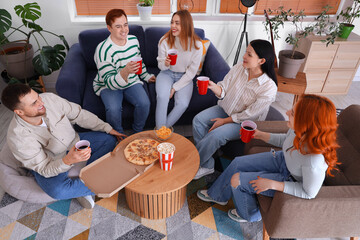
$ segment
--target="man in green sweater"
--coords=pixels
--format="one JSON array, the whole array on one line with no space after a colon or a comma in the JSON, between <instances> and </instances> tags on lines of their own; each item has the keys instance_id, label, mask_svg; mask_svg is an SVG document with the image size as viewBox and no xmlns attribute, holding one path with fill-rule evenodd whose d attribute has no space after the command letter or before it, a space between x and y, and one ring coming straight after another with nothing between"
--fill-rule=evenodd
<instances>
[{"instance_id":1,"label":"man in green sweater","mask_svg":"<svg viewBox=\"0 0 360 240\"><path fill-rule=\"evenodd\" d=\"M106 114L106 121L112 125L116 131L123 133L122 122L122 103L124 98L134 106L134 122L132 126L134 132L141 132L144 126L150 110L150 101L143 87L143 81L149 82L155 82L155 76L148 73L143 62L142 65L142 74L136 74L140 64L131 60L135 57L141 57L139 43L136 36L128 35L129 29L126 13L121 9L112 9L107 13L106 18L107 27L110 32L110 36L98 45L95 52L94 59L98 69L98 73L93 82L94 91L96 95L100 96L105 106Z\"/></svg>"}]
</instances>

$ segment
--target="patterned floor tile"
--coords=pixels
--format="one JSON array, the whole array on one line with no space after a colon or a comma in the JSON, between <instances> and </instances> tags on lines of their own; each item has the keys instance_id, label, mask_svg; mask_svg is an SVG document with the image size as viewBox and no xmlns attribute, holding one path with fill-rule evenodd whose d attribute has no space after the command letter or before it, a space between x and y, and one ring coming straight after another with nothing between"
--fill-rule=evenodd
<instances>
[{"instance_id":1,"label":"patterned floor tile","mask_svg":"<svg viewBox=\"0 0 360 240\"><path fill-rule=\"evenodd\" d=\"M42 231L52 226L53 225L58 223L59 221L66 220L66 216L50 208L46 208L42 217L39 229L36 231Z\"/></svg>"},{"instance_id":2,"label":"patterned floor tile","mask_svg":"<svg viewBox=\"0 0 360 240\"><path fill-rule=\"evenodd\" d=\"M141 225L130 231L124 235L116 239L119 240L160 240L164 238L165 236L165 235L154 230Z\"/></svg>"},{"instance_id":3,"label":"patterned floor tile","mask_svg":"<svg viewBox=\"0 0 360 240\"><path fill-rule=\"evenodd\" d=\"M70 239L71 240L88 240L90 229L88 229L86 230Z\"/></svg>"},{"instance_id":4,"label":"patterned floor tile","mask_svg":"<svg viewBox=\"0 0 360 240\"><path fill-rule=\"evenodd\" d=\"M262 240L263 235L262 233L263 225L262 221L258 221L260 222L246 223L242 223L240 224L242 231L242 232L244 239L249 240Z\"/></svg>"},{"instance_id":5,"label":"patterned floor tile","mask_svg":"<svg viewBox=\"0 0 360 240\"><path fill-rule=\"evenodd\" d=\"M219 234L220 233L216 232L213 234L208 238L205 240L219 240Z\"/></svg>"},{"instance_id":6,"label":"patterned floor tile","mask_svg":"<svg viewBox=\"0 0 360 240\"><path fill-rule=\"evenodd\" d=\"M66 240L78 235L79 234L88 229L89 228L77 222L72 220L73 219L68 218L65 227L65 229L62 240L63 239Z\"/></svg>"},{"instance_id":7,"label":"patterned floor tile","mask_svg":"<svg viewBox=\"0 0 360 240\"><path fill-rule=\"evenodd\" d=\"M91 227L92 217L93 209L85 209L85 208L80 211L68 217L71 219L89 228Z\"/></svg>"},{"instance_id":8,"label":"patterned floor tile","mask_svg":"<svg viewBox=\"0 0 360 240\"><path fill-rule=\"evenodd\" d=\"M91 227L96 225L102 222L115 215L116 215L115 213L98 205L95 204L94 208L93 209L92 218Z\"/></svg>"},{"instance_id":9,"label":"patterned floor tile","mask_svg":"<svg viewBox=\"0 0 360 240\"><path fill-rule=\"evenodd\" d=\"M240 223L236 222L232 220L228 217L227 212L224 212L218 209L213 207L213 211L216 224L218 232L231 237L235 239L239 239L242 240L243 238Z\"/></svg>"},{"instance_id":10,"label":"patterned floor tile","mask_svg":"<svg viewBox=\"0 0 360 240\"><path fill-rule=\"evenodd\" d=\"M37 233L36 240L41 240L58 239L62 239L63 234L64 235L67 219L63 219L65 220L62 220L44 230Z\"/></svg>"},{"instance_id":11,"label":"patterned floor tile","mask_svg":"<svg viewBox=\"0 0 360 240\"><path fill-rule=\"evenodd\" d=\"M37 233L34 234L24 239L25 240L35 240L36 238Z\"/></svg>"},{"instance_id":12,"label":"patterned floor tile","mask_svg":"<svg viewBox=\"0 0 360 240\"><path fill-rule=\"evenodd\" d=\"M0 212L0 229L5 227L14 221L15 220L11 218L6 214Z\"/></svg>"},{"instance_id":13,"label":"patterned floor tile","mask_svg":"<svg viewBox=\"0 0 360 240\"><path fill-rule=\"evenodd\" d=\"M37 232L40 226L41 221L43 217L46 207L44 207L40 209L27 215L22 218L17 220L20 223Z\"/></svg>"},{"instance_id":14,"label":"patterned floor tile","mask_svg":"<svg viewBox=\"0 0 360 240\"><path fill-rule=\"evenodd\" d=\"M16 201L2 208L0 208L0 212L1 212L5 214L11 218L11 219L15 220L17 219L23 204L23 201Z\"/></svg>"},{"instance_id":15,"label":"patterned floor tile","mask_svg":"<svg viewBox=\"0 0 360 240\"><path fill-rule=\"evenodd\" d=\"M16 222L16 223L11 236L10 239L23 239L28 237L34 234L36 232L31 229L18 222Z\"/></svg>"},{"instance_id":16,"label":"patterned floor tile","mask_svg":"<svg viewBox=\"0 0 360 240\"><path fill-rule=\"evenodd\" d=\"M68 214L68 216L70 216L84 209L76 199L73 199L71 202Z\"/></svg>"},{"instance_id":17,"label":"patterned floor tile","mask_svg":"<svg viewBox=\"0 0 360 240\"><path fill-rule=\"evenodd\" d=\"M15 226L17 222L13 221L15 222L13 222L2 228L0 228L0 240L10 239L10 235L11 236Z\"/></svg>"},{"instance_id":18,"label":"patterned floor tile","mask_svg":"<svg viewBox=\"0 0 360 240\"><path fill-rule=\"evenodd\" d=\"M113 197L108 198L104 198L96 202L96 204L105 208L111 211L116 212L117 212L118 195L118 193L117 193L112 196Z\"/></svg>"},{"instance_id":19,"label":"patterned floor tile","mask_svg":"<svg viewBox=\"0 0 360 240\"><path fill-rule=\"evenodd\" d=\"M64 216L68 216L69 211L71 202L73 200L69 199L67 200L63 200L57 201L47 206L50 208L64 215Z\"/></svg>"},{"instance_id":20,"label":"patterned floor tile","mask_svg":"<svg viewBox=\"0 0 360 240\"><path fill-rule=\"evenodd\" d=\"M133 213L129 208L126 202L125 192L123 188L119 193L118 196L118 200L117 213L119 213L121 215L129 218L140 223L141 221L141 217Z\"/></svg>"},{"instance_id":21,"label":"patterned floor tile","mask_svg":"<svg viewBox=\"0 0 360 240\"><path fill-rule=\"evenodd\" d=\"M33 203L23 202L23 203L22 207L18 216L18 220L19 219L29 214L42 208L46 206L46 204L38 203Z\"/></svg>"},{"instance_id":22,"label":"patterned floor tile","mask_svg":"<svg viewBox=\"0 0 360 240\"><path fill-rule=\"evenodd\" d=\"M219 232L218 231L219 236L219 240L233 240L235 239L231 237L227 235L223 234ZM236 239L238 238L234 238Z\"/></svg>"},{"instance_id":23,"label":"patterned floor tile","mask_svg":"<svg viewBox=\"0 0 360 240\"><path fill-rule=\"evenodd\" d=\"M166 220L165 219L153 220L148 219L144 218L141 218L141 224L156 231L161 233L165 235L167 234L166 224Z\"/></svg>"},{"instance_id":24,"label":"patterned floor tile","mask_svg":"<svg viewBox=\"0 0 360 240\"><path fill-rule=\"evenodd\" d=\"M191 220L208 209L214 204L212 203L206 202L199 199L197 196L196 192L187 197L189 212Z\"/></svg>"},{"instance_id":25,"label":"patterned floor tile","mask_svg":"<svg viewBox=\"0 0 360 240\"><path fill-rule=\"evenodd\" d=\"M213 235L216 231L216 230L211 229L197 223L192 221L191 223L193 235L193 239L206 239Z\"/></svg>"},{"instance_id":26,"label":"patterned floor tile","mask_svg":"<svg viewBox=\"0 0 360 240\"><path fill-rule=\"evenodd\" d=\"M187 201L183 204L185 205L176 213L172 216L167 218L166 221L167 229L167 233L170 234L177 230L177 229L181 227L185 224L189 223L191 221L190 217L189 212Z\"/></svg>"},{"instance_id":27,"label":"patterned floor tile","mask_svg":"<svg viewBox=\"0 0 360 240\"><path fill-rule=\"evenodd\" d=\"M205 180L205 178L201 178L197 180L193 180L188 184L187 189L187 196L188 196L192 194L197 192L197 190L206 188L207 184Z\"/></svg>"},{"instance_id":28,"label":"patterned floor tile","mask_svg":"<svg viewBox=\"0 0 360 240\"><path fill-rule=\"evenodd\" d=\"M191 220L194 222L200 224L208 228L212 229L216 231L216 225L212 209L210 206L209 208L202 213L196 217Z\"/></svg>"},{"instance_id":29,"label":"patterned floor tile","mask_svg":"<svg viewBox=\"0 0 360 240\"><path fill-rule=\"evenodd\" d=\"M0 202L0 208L2 208L19 200L17 200L17 199L6 193L5 193L1 201Z\"/></svg>"},{"instance_id":30,"label":"patterned floor tile","mask_svg":"<svg viewBox=\"0 0 360 240\"><path fill-rule=\"evenodd\" d=\"M177 227L176 230L170 233L168 233L167 238L169 240L182 240L184 239L189 240L193 240L191 239L197 240L193 238L193 234L192 230L191 221Z\"/></svg>"}]
</instances>

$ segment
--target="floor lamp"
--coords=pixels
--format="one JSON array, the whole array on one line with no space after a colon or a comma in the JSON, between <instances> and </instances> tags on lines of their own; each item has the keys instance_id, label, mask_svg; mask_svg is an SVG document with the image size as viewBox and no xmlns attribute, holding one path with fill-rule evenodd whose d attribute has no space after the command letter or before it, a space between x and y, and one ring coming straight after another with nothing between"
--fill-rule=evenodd
<instances>
[{"instance_id":1,"label":"floor lamp","mask_svg":"<svg viewBox=\"0 0 360 240\"><path fill-rule=\"evenodd\" d=\"M238 61L239 56L242 44L245 35L246 41L246 46L248 46L248 34L246 30L247 22L247 11L245 12L244 21L244 27L242 32L241 35L237 50L235 56L234 60L233 65L236 65ZM240 2L246 7L248 8L253 6L256 2L258 0L239 0L239 6L238 6L241 13L242 13L242 11L240 7Z\"/></svg>"}]
</instances>

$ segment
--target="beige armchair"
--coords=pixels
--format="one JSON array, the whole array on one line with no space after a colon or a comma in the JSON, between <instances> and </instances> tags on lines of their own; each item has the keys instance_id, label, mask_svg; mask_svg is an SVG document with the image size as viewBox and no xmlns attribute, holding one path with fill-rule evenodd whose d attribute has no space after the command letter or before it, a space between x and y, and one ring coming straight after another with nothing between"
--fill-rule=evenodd
<instances>
[{"instance_id":1,"label":"beige armchair","mask_svg":"<svg viewBox=\"0 0 360 240\"><path fill-rule=\"evenodd\" d=\"M321 238L350 237L357 240L360 235L360 105L352 105L341 112L338 118L339 127L337 133L340 147L337 152L339 161L342 163L339 167L339 171L334 173L335 177L326 177L324 184L315 199L308 200L277 192L273 198L258 195L258 199L263 222L263 239L274 238ZM286 122L264 122L257 122L259 130L270 132L286 132L288 128ZM267 151L273 146L258 140L253 140L245 146L245 154L249 154Z\"/></svg>"}]
</instances>

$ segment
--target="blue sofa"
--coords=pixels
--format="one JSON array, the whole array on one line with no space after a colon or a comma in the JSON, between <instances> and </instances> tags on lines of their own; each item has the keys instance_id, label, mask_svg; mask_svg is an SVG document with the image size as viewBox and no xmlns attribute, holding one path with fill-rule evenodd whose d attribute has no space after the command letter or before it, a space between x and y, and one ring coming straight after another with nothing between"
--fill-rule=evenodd
<instances>
[{"instance_id":1,"label":"blue sofa","mask_svg":"<svg viewBox=\"0 0 360 240\"><path fill-rule=\"evenodd\" d=\"M101 99L94 93L92 85L97 72L97 68L93 59L96 47L98 44L109 36L109 31L105 28L103 29L88 30L82 31L79 35L79 43L74 44L70 49L67 55L58 77L56 84L56 90L59 95L67 99L80 105L85 109L91 111L105 121L105 109ZM158 40L170 29L166 27L150 27L143 30L142 26L134 25L129 25L130 30L129 34L134 35L138 38L140 45L140 49L143 60L149 72L157 75L159 71L156 58L158 53ZM210 43L203 66L201 74L209 77L212 81L216 82L221 81L230 69L228 65L214 46ZM188 108L180 119L176 124L191 124L193 117L202 110L207 108L216 104L217 99L210 90L205 96L198 95L195 78L194 81L194 92ZM144 83L144 88L148 95L151 102L151 110L146 125L148 127L153 127L155 123L156 91L155 93L155 83ZM133 106L124 100L123 107L123 125L124 129L130 129L133 121ZM196 28L195 31L200 38L205 39L204 30ZM169 104L169 111L173 106L173 99Z\"/></svg>"}]
</instances>

